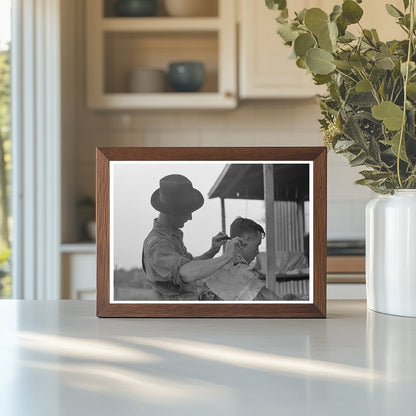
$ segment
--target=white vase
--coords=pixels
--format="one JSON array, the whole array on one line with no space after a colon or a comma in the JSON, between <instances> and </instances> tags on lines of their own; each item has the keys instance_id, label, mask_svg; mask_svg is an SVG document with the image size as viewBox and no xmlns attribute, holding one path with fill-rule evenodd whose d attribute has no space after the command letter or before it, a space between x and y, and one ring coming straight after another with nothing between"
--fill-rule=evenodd
<instances>
[{"instance_id":1,"label":"white vase","mask_svg":"<svg viewBox=\"0 0 416 416\"><path fill-rule=\"evenodd\" d=\"M397 190L393 196L380 196L367 204L366 211L366 276L367 304L368 308L378 312L403 316L416 317L416 190Z\"/></svg>"}]
</instances>

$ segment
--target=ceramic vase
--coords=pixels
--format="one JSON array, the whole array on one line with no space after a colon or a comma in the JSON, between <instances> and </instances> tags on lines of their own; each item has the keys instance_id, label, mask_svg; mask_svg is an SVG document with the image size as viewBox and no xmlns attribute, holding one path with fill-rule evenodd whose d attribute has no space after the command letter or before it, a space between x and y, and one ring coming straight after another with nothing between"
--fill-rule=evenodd
<instances>
[{"instance_id":1,"label":"ceramic vase","mask_svg":"<svg viewBox=\"0 0 416 416\"><path fill-rule=\"evenodd\" d=\"M416 190L398 190L392 195L379 197L370 201L366 208L366 277L367 305L369 309L379 312L401 316L416 317Z\"/></svg>"},{"instance_id":2,"label":"ceramic vase","mask_svg":"<svg viewBox=\"0 0 416 416\"><path fill-rule=\"evenodd\" d=\"M205 69L204 64L200 62L195 62L186 61L182 62L178 62L170 63L169 68L168 74L170 82L174 90L178 92L196 92L200 90L204 82L205 76Z\"/></svg>"}]
</instances>

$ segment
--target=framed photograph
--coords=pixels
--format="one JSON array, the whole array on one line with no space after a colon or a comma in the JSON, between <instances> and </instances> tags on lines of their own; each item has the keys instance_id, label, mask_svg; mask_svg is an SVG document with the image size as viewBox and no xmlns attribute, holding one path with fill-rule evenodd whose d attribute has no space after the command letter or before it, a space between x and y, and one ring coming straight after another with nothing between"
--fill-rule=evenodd
<instances>
[{"instance_id":1,"label":"framed photograph","mask_svg":"<svg viewBox=\"0 0 416 416\"><path fill-rule=\"evenodd\" d=\"M326 314L326 149L322 147L144 148L97 148L97 317L169 317L324 318Z\"/></svg>"}]
</instances>

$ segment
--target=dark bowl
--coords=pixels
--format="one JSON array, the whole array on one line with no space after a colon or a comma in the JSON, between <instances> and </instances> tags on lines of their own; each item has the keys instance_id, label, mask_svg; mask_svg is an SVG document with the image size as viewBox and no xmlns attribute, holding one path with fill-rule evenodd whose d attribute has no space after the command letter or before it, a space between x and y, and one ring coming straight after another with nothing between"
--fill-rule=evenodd
<instances>
[{"instance_id":1,"label":"dark bowl","mask_svg":"<svg viewBox=\"0 0 416 416\"><path fill-rule=\"evenodd\" d=\"M200 62L195 62L186 61L182 62L174 62L169 65L169 79L174 90L178 92L196 92L200 90L204 82L205 78L205 71L204 64Z\"/></svg>"},{"instance_id":2,"label":"dark bowl","mask_svg":"<svg viewBox=\"0 0 416 416\"><path fill-rule=\"evenodd\" d=\"M147 17L156 15L157 9L157 4L156 0L119 0L114 4L114 9L116 16L123 17Z\"/></svg>"}]
</instances>

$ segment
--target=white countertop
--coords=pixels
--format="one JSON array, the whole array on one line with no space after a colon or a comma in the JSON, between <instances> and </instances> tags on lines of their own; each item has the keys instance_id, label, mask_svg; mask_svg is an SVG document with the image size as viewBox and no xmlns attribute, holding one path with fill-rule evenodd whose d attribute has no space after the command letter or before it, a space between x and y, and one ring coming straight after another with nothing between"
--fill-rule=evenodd
<instances>
[{"instance_id":1,"label":"white countertop","mask_svg":"<svg viewBox=\"0 0 416 416\"><path fill-rule=\"evenodd\" d=\"M0 301L0 415L8 416L123 415L292 415L394 415L403 416L416 414L416 319L391 316L367 311L363 301L329 301L327 320L231 319L99 319L95 317L95 301Z\"/></svg>"}]
</instances>

